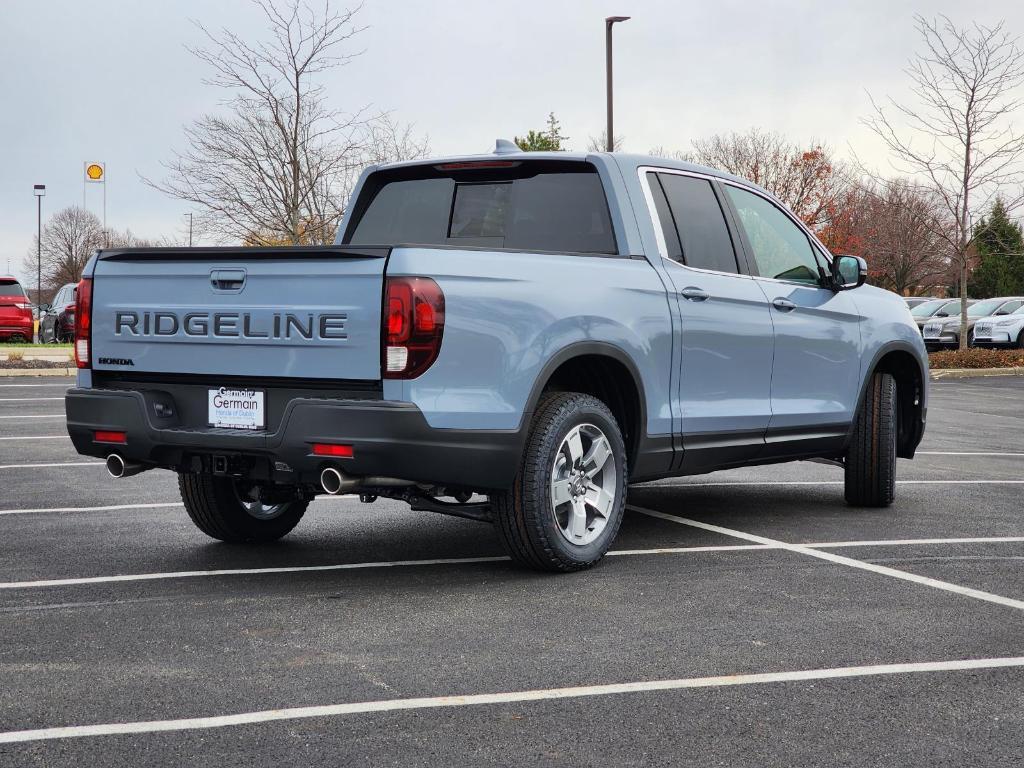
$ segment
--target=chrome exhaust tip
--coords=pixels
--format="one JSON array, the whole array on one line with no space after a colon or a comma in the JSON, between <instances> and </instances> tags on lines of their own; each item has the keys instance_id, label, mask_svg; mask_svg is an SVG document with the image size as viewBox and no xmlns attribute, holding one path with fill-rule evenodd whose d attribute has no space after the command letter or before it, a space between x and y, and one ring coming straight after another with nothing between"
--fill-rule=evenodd
<instances>
[{"instance_id":1,"label":"chrome exhaust tip","mask_svg":"<svg viewBox=\"0 0 1024 768\"><path fill-rule=\"evenodd\" d=\"M126 464L124 460L120 455L113 453L106 458L106 468L110 476L117 479L124 477L126 469Z\"/></svg>"},{"instance_id":2,"label":"chrome exhaust tip","mask_svg":"<svg viewBox=\"0 0 1024 768\"><path fill-rule=\"evenodd\" d=\"M338 495L352 490L358 485L358 481L345 476L338 470L333 467L327 467L321 471L320 481L322 489L328 494L333 495Z\"/></svg>"},{"instance_id":3,"label":"chrome exhaust tip","mask_svg":"<svg viewBox=\"0 0 1024 768\"><path fill-rule=\"evenodd\" d=\"M113 453L106 458L105 464L107 472L112 478L119 479L132 476L140 473L148 469L144 465L132 462L126 462L119 454Z\"/></svg>"}]
</instances>

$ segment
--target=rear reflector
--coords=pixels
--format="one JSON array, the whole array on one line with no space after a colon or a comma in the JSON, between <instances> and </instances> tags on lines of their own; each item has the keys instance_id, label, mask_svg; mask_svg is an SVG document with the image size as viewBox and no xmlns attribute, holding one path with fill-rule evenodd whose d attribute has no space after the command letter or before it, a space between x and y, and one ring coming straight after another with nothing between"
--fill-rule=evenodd
<instances>
[{"instance_id":1,"label":"rear reflector","mask_svg":"<svg viewBox=\"0 0 1024 768\"><path fill-rule=\"evenodd\" d=\"M353 446L349 445L335 444L313 444L313 454L320 456L328 456L338 458L353 458L354 454Z\"/></svg>"},{"instance_id":2,"label":"rear reflector","mask_svg":"<svg viewBox=\"0 0 1024 768\"><path fill-rule=\"evenodd\" d=\"M122 431L94 431L94 442L107 443L126 444L127 440L126 433Z\"/></svg>"}]
</instances>

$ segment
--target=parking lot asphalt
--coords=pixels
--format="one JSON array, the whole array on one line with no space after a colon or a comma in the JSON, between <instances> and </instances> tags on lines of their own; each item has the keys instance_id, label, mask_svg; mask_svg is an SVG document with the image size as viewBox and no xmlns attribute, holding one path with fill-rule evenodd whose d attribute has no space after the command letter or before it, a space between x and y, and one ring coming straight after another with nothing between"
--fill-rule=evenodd
<instances>
[{"instance_id":1,"label":"parking lot asphalt","mask_svg":"<svg viewBox=\"0 0 1024 768\"><path fill-rule=\"evenodd\" d=\"M70 378L0 381L0 765L326 765L779 765L1019 765L1024 746L1024 378L944 380L933 384L928 430L918 458L898 464L897 504L886 510L853 509L843 504L840 468L803 461L637 485L612 555L590 572L555 577L521 570L508 563L490 526L347 497L315 501L296 531L275 545L253 548L216 544L193 527L180 504L174 475L157 471L114 482L99 462L76 455L64 433L62 393Z\"/></svg>"}]
</instances>

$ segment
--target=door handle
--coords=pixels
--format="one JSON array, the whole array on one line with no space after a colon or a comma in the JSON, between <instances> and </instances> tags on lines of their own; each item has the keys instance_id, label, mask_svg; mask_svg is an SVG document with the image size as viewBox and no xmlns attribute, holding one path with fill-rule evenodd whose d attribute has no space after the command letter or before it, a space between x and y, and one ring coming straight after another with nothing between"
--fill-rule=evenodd
<instances>
[{"instance_id":1,"label":"door handle","mask_svg":"<svg viewBox=\"0 0 1024 768\"><path fill-rule=\"evenodd\" d=\"M789 300L781 297L777 297L772 301L772 305L778 310L784 312L790 312L796 308L796 304Z\"/></svg>"},{"instance_id":2,"label":"door handle","mask_svg":"<svg viewBox=\"0 0 1024 768\"><path fill-rule=\"evenodd\" d=\"M701 302L706 300L709 298L709 294L700 288L693 286L689 286L682 289L679 293L686 299L692 301Z\"/></svg>"},{"instance_id":3,"label":"door handle","mask_svg":"<svg viewBox=\"0 0 1024 768\"><path fill-rule=\"evenodd\" d=\"M220 292L239 293L245 285L246 273L244 269L216 269L211 271L210 276L210 284L214 291Z\"/></svg>"}]
</instances>

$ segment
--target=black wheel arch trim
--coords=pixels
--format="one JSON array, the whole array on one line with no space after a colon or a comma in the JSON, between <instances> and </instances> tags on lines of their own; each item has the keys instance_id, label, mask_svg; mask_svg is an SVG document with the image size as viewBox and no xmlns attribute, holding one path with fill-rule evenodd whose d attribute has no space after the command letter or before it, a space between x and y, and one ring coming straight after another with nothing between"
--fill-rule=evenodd
<instances>
[{"instance_id":1,"label":"black wheel arch trim","mask_svg":"<svg viewBox=\"0 0 1024 768\"><path fill-rule=\"evenodd\" d=\"M637 438L632 455L627 457L633 470L639 470L644 463L642 455L649 452L655 462L660 463L659 457L668 455L667 462L672 463L672 435L649 435L647 427L647 401L643 378L634 360L624 349L608 342L588 340L575 342L562 348L547 360L534 380L518 429L524 443L530 422L545 389L558 368L576 358L587 356L606 357L623 365L631 376L638 395L638 415ZM653 471L646 469L641 473L645 475Z\"/></svg>"},{"instance_id":2,"label":"black wheel arch trim","mask_svg":"<svg viewBox=\"0 0 1024 768\"><path fill-rule=\"evenodd\" d=\"M898 457L903 458L912 458L923 436L927 412L926 394L928 378L928 369L921 364L919 352L909 343L898 339L881 345L875 352L869 364L865 369L866 373L861 383L854 413L854 422L864 402L871 379L883 358L893 352L905 352L914 360L921 383L921 402L919 408L919 417L913 421L913 433L908 435L905 445L898 445ZM851 431L846 440L847 447L852 436L852 422Z\"/></svg>"}]
</instances>

